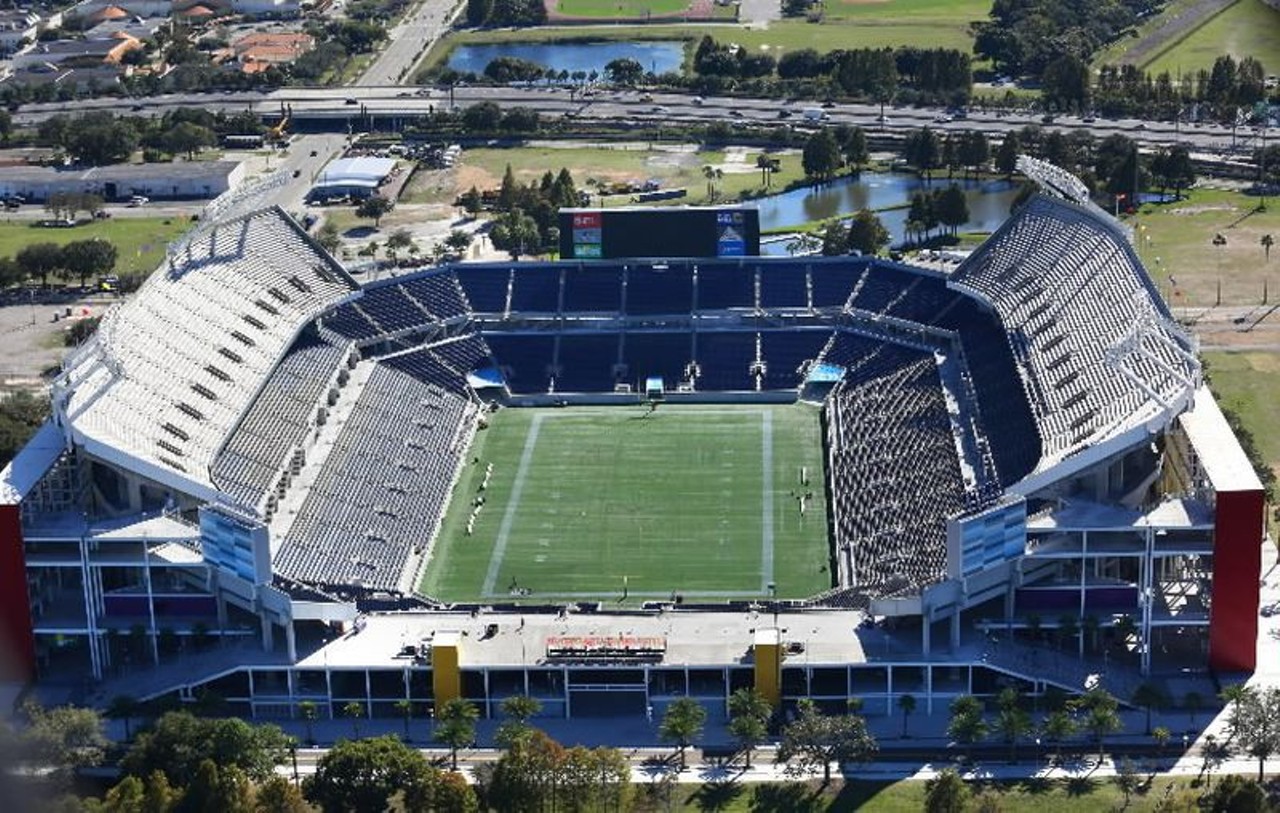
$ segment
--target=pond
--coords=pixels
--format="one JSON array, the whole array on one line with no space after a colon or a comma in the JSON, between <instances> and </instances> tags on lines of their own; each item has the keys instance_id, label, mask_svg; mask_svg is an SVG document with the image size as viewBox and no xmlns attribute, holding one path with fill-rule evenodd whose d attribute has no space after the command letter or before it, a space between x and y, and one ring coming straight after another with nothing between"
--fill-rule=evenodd
<instances>
[{"instance_id":1,"label":"pond","mask_svg":"<svg viewBox=\"0 0 1280 813\"><path fill-rule=\"evenodd\" d=\"M657 74L679 71L684 58L684 44L678 41L610 41L606 42L562 43L520 42L460 45L451 52L447 65L456 71L480 74L493 59L504 56L526 60L557 71L566 70L572 73L580 71L603 75L605 65L615 59L624 58L635 59L646 70Z\"/></svg>"}]
</instances>

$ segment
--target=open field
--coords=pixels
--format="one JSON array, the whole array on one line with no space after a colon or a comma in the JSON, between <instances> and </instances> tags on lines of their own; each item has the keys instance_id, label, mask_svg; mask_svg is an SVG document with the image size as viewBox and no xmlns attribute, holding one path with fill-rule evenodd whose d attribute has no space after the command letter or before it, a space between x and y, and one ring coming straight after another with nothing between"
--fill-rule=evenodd
<instances>
[{"instance_id":1,"label":"open field","mask_svg":"<svg viewBox=\"0 0 1280 813\"><path fill-rule=\"evenodd\" d=\"M508 163L519 183L538 180L546 171L558 172L561 167L569 168L579 189L593 192L592 204L600 203L594 192L600 182L659 180L664 188L685 187L690 191L687 197L664 202L669 205L710 203L703 167L710 166L721 170L721 177L713 183L720 202L765 192L761 174L754 166L760 149L699 150L692 145L649 148L644 143L631 150L620 144L612 148L566 144L562 146L541 144L508 149L484 148L464 150L457 166L447 171L453 184L444 183L439 173L417 173L402 198L405 203L452 203L455 197L473 186L481 190L498 188ZM793 152L769 152L772 157L781 158L781 170L772 175L770 191L780 191L803 176L800 156ZM631 202L628 194L607 197L604 205L623 205Z\"/></svg>"},{"instance_id":2,"label":"open field","mask_svg":"<svg viewBox=\"0 0 1280 813\"><path fill-rule=\"evenodd\" d=\"M564 16L586 18L644 18L650 15L659 17L677 14L691 7L689 0L557 0L554 4L555 12Z\"/></svg>"},{"instance_id":3,"label":"open field","mask_svg":"<svg viewBox=\"0 0 1280 813\"><path fill-rule=\"evenodd\" d=\"M8 220L0 222L0 256L12 256L26 245L39 242L51 242L61 245L69 242L97 238L107 239L116 245L119 255L116 274L149 273L157 267L163 258L166 245L192 225L187 218L146 218L118 217L108 220L88 223L71 228L43 228L34 226L30 220Z\"/></svg>"},{"instance_id":4,"label":"open field","mask_svg":"<svg viewBox=\"0 0 1280 813\"><path fill-rule=\"evenodd\" d=\"M1265 233L1280 238L1280 206L1273 201L1266 212L1255 212L1258 198L1233 191L1214 189L1194 189L1186 200L1167 205L1145 205L1137 218L1129 217L1126 222L1139 228L1139 251L1155 282L1173 307L1201 308L1215 304L1220 279L1222 304L1251 305L1262 303L1263 285L1267 279L1269 301L1275 302L1280 295L1280 249L1273 249L1270 263L1266 263L1260 240ZM1227 239L1223 247L1213 245L1213 238L1220 233ZM1169 275L1176 280L1171 298Z\"/></svg>"},{"instance_id":5,"label":"open field","mask_svg":"<svg viewBox=\"0 0 1280 813\"><path fill-rule=\"evenodd\" d=\"M1280 353L1261 351L1243 352L1208 352L1203 354L1213 389L1223 407L1238 414L1257 442L1260 451L1275 471L1280 472L1280 414L1274 406L1280 402Z\"/></svg>"},{"instance_id":6,"label":"open field","mask_svg":"<svg viewBox=\"0 0 1280 813\"><path fill-rule=\"evenodd\" d=\"M1218 56L1228 54L1238 60L1250 55L1261 61L1267 73L1280 72L1280 11L1269 7L1260 0L1238 0L1233 5L1210 19L1188 36L1145 62L1142 67L1153 72L1187 73L1202 69L1209 69Z\"/></svg>"},{"instance_id":7,"label":"open field","mask_svg":"<svg viewBox=\"0 0 1280 813\"><path fill-rule=\"evenodd\" d=\"M447 600L509 598L514 591L528 590L532 600L627 597L631 602L667 598L674 592L693 598L768 597L768 582L776 582L779 596L807 596L829 587L827 541L817 409L807 405L663 406L649 416L645 405L632 406L554 409L509 408L496 413L490 426L478 433L471 462L460 478L423 584L423 592ZM802 465L808 468L813 496L802 516L795 497ZM476 497L485 499L470 536L464 530ZM479 490L489 463L494 470L487 489Z\"/></svg>"}]
</instances>

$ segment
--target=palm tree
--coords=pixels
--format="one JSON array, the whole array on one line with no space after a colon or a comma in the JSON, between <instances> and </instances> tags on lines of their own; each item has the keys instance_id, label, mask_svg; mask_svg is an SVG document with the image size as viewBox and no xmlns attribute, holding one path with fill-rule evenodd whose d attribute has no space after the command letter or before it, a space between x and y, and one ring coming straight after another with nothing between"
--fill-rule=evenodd
<instances>
[{"instance_id":1,"label":"palm tree","mask_svg":"<svg viewBox=\"0 0 1280 813\"><path fill-rule=\"evenodd\" d=\"M360 739L360 732L359 721L364 715L365 709L364 704L358 701L352 701L347 703L343 707L343 715L351 719L353 729L354 739Z\"/></svg>"},{"instance_id":2,"label":"palm tree","mask_svg":"<svg viewBox=\"0 0 1280 813\"><path fill-rule=\"evenodd\" d=\"M313 724L319 715L317 704L312 701L303 701L298 704L298 711L299 715L304 721L306 732L306 740L309 745L314 745L316 741L313 734Z\"/></svg>"},{"instance_id":3,"label":"palm tree","mask_svg":"<svg viewBox=\"0 0 1280 813\"><path fill-rule=\"evenodd\" d=\"M1171 733L1169 729L1163 726L1156 726L1151 733L1153 739L1156 744L1159 754L1163 756L1164 750L1171 738Z\"/></svg>"},{"instance_id":4,"label":"palm tree","mask_svg":"<svg viewBox=\"0 0 1280 813\"><path fill-rule=\"evenodd\" d=\"M898 708L902 711L903 717L902 737L907 738L908 718L916 710L917 704L916 698L910 694L903 694L898 697L897 704Z\"/></svg>"},{"instance_id":5,"label":"palm tree","mask_svg":"<svg viewBox=\"0 0 1280 813\"><path fill-rule=\"evenodd\" d=\"M479 716L478 708L461 698L455 698L444 703L439 709L435 731L435 739L450 747L452 770L457 771L457 754L459 749L474 742L475 738L475 726Z\"/></svg>"},{"instance_id":6,"label":"palm tree","mask_svg":"<svg viewBox=\"0 0 1280 813\"><path fill-rule=\"evenodd\" d=\"M1045 742L1054 746L1054 761L1058 762L1061 758L1061 743L1075 733L1076 725L1069 713L1064 710L1060 709L1052 712L1042 721L1041 730Z\"/></svg>"},{"instance_id":7,"label":"palm tree","mask_svg":"<svg viewBox=\"0 0 1280 813\"><path fill-rule=\"evenodd\" d=\"M685 768L685 752L691 741L700 735L706 722L707 714L706 709L694 699L687 697L682 697L671 703L666 709L659 730L660 738L677 743L681 770Z\"/></svg>"},{"instance_id":8,"label":"palm tree","mask_svg":"<svg viewBox=\"0 0 1280 813\"><path fill-rule=\"evenodd\" d=\"M750 768L753 748L767 735L767 724L773 710L770 704L759 691L753 688L744 688L736 691L729 697L729 730L746 751L746 767Z\"/></svg>"},{"instance_id":9,"label":"palm tree","mask_svg":"<svg viewBox=\"0 0 1280 813\"><path fill-rule=\"evenodd\" d=\"M1011 764L1016 763L1017 744L1019 739L1027 735L1033 728L1030 716L1026 710L1022 708L1021 697L1015 688L1005 688L999 693L998 700L999 712L997 718L997 727L1003 737L1010 747L1009 760Z\"/></svg>"},{"instance_id":10,"label":"palm tree","mask_svg":"<svg viewBox=\"0 0 1280 813\"><path fill-rule=\"evenodd\" d=\"M1223 688L1218 696L1223 702L1232 706L1232 713L1228 721L1232 739L1238 732L1238 723L1237 718L1240 701L1248 696L1250 691L1244 683L1237 683Z\"/></svg>"},{"instance_id":11,"label":"palm tree","mask_svg":"<svg viewBox=\"0 0 1280 813\"><path fill-rule=\"evenodd\" d=\"M1065 646L1074 637L1078 637L1079 626L1075 616L1068 614L1063 614L1058 620L1058 636L1060 645Z\"/></svg>"},{"instance_id":12,"label":"palm tree","mask_svg":"<svg viewBox=\"0 0 1280 813\"><path fill-rule=\"evenodd\" d=\"M1093 737L1098 749L1098 759L1100 764L1104 756L1103 748L1105 736L1121 731L1123 725L1117 711L1118 704L1115 698L1104 689L1092 689L1079 702L1079 706L1087 711L1083 725Z\"/></svg>"},{"instance_id":13,"label":"palm tree","mask_svg":"<svg viewBox=\"0 0 1280 813\"><path fill-rule=\"evenodd\" d=\"M541 711L542 705L537 699L523 695L514 695L503 699L500 705L501 712L507 719L499 726L494 738L501 747L508 748L531 731L528 721Z\"/></svg>"},{"instance_id":14,"label":"palm tree","mask_svg":"<svg viewBox=\"0 0 1280 813\"><path fill-rule=\"evenodd\" d=\"M989 726L983 718L983 707L978 699L970 695L956 697L950 705L951 718L947 730L948 735L957 742L966 747L966 755L968 755L970 746L985 738L989 730Z\"/></svg>"},{"instance_id":15,"label":"palm tree","mask_svg":"<svg viewBox=\"0 0 1280 813\"><path fill-rule=\"evenodd\" d=\"M412 702L406 698L395 702L394 706L397 712L402 718L404 730L404 739L406 742L410 741L410 722L412 717L413 707Z\"/></svg>"},{"instance_id":16,"label":"palm tree","mask_svg":"<svg viewBox=\"0 0 1280 813\"><path fill-rule=\"evenodd\" d=\"M1141 684L1135 689L1131 699L1134 704L1146 710L1146 720L1145 733L1149 735L1152 733L1152 711L1156 708L1162 708L1167 702L1168 697L1165 691L1157 685L1148 681Z\"/></svg>"}]
</instances>

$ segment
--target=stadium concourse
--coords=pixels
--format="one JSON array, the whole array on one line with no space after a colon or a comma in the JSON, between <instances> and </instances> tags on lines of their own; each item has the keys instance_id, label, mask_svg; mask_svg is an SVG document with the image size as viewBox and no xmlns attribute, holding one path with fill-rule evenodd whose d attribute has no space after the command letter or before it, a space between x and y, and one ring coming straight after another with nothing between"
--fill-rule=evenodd
<instances>
[{"instance_id":1,"label":"stadium concourse","mask_svg":"<svg viewBox=\"0 0 1280 813\"><path fill-rule=\"evenodd\" d=\"M1176 693L1208 674L1254 670L1263 510L1263 489L1203 381L1192 339L1171 319L1119 223L1090 203L1078 179L1027 158L1019 166L1042 190L951 274L872 258L654 258L445 266L361 287L281 209L261 206L261 186L218 200L145 285L69 358L52 391L53 417L4 472L0 518L0 637L19 658L15 676L76 699L215 693L240 715L289 719L308 700L332 715L354 700L372 717L397 715L396 700L412 700L417 715L462 696L491 714L503 696L533 694L553 718L658 714L674 697L694 696L722 717L729 692L751 685L784 709L805 696L840 709L852 695L883 711L908 692L931 706L961 694L1105 686L1123 699L1148 678ZM524 529L520 492L548 487L545 505L569 498L531 476L508 483L479 464L487 427L505 410L583 411L613 406L641 417L664 401L659 420L699 409L750 410L757 452L740 464L705 449L669 452L671 467L751 465L750 511L729 511L717 537L684 537L679 522L660 527L650 563L674 589L641 591L609 569L619 550L644 555L645 542L585 534L560 545L555 507ZM819 589L805 593L775 532L797 514L772 508L777 406L799 403L815 417L816 471L803 464L789 496L825 515L809 551L825 575ZM551 573L572 568L598 586L583 593L531 592L497 577L517 555ZM693 569L714 575L735 560L749 585L733 591L681 586ZM540 419L533 419L510 468L533 467ZM420 591L425 582L473 596L447 603ZM731 523L740 513L756 530L741 538ZM696 566L672 567L683 546Z\"/></svg>"}]
</instances>

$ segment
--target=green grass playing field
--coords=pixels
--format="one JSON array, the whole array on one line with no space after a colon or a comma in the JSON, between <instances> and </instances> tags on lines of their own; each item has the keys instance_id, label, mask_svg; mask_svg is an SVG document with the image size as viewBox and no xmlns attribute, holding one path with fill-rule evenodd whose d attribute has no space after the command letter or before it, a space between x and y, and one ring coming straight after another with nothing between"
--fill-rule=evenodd
<instances>
[{"instance_id":1,"label":"green grass playing field","mask_svg":"<svg viewBox=\"0 0 1280 813\"><path fill-rule=\"evenodd\" d=\"M659 17L676 14L690 8L689 0L557 0L556 12L569 17L598 18L642 19L650 15Z\"/></svg>"},{"instance_id":2,"label":"green grass playing field","mask_svg":"<svg viewBox=\"0 0 1280 813\"><path fill-rule=\"evenodd\" d=\"M479 434L457 486L422 584L423 593L450 601L507 599L526 589L530 601L621 598L625 582L628 602L669 598L672 593L717 600L769 596L768 584L775 581L779 596L807 596L830 587L818 409L808 405L665 405L646 417L646 406L503 409ZM465 529L477 496L485 499L469 536ZM802 516L796 494L813 492ZM489 463L494 470L486 490L479 490ZM800 486L801 467L808 467L809 487Z\"/></svg>"}]
</instances>

